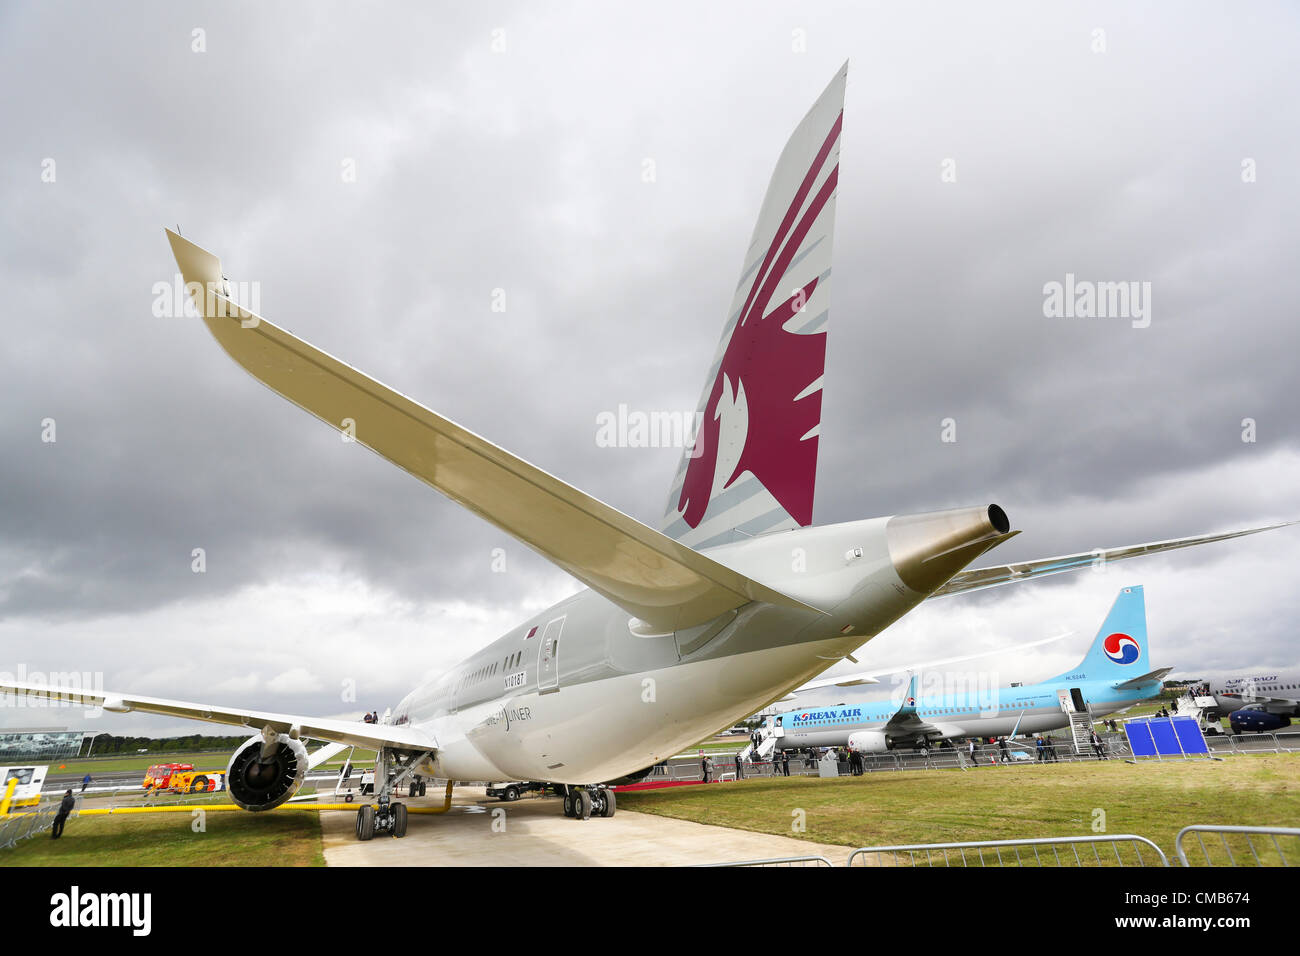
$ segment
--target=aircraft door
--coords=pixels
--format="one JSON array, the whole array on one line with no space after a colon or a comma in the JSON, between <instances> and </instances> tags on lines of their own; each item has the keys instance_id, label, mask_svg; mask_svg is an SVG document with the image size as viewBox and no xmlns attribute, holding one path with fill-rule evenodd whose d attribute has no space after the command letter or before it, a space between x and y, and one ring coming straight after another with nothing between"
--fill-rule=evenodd
<instances>
[{"instance_id":1,"label":"aircraft door","mask_svg":"<svg viewBox=\"0 0 1300 956\"><path fill-rule=\"evenodd\" d=\"M537 669L539 694L553 693L559 691L558 646L565 618L561 617L547 623L540 642Z\"/></svg>"},{"instance_id":2,"label":"aircraft door","mask_svg":"<svg viewBox=\"0 0 1300 956\"><path fill-rule=\"evenodd\" d=\"M1074 711L1078 713L1086 713L1087 707L1080 689L1076 687L1071 687L1070 692L1074 707Z\"/></svg>"}]
</instances>

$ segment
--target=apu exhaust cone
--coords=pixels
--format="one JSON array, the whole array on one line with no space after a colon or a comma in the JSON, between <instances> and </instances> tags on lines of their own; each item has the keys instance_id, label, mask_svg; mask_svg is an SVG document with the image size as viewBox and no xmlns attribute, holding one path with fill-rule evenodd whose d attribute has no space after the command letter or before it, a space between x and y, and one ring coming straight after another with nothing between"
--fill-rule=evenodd
<instances>
[{"instance_id":1,"label":"apu exhaust cone","mask_svg":"<svg viewBox=\"0 0 1300 956\"><path fill-rule=\"evenodd\" d=\"M978 507L891 517L886 525L886 536L889 553L897 574L906 586L917 593L929 595L981 554L1010 537L1010 523L1004 511L995 504L986 508Z\"/></svg>"}]
</instances>

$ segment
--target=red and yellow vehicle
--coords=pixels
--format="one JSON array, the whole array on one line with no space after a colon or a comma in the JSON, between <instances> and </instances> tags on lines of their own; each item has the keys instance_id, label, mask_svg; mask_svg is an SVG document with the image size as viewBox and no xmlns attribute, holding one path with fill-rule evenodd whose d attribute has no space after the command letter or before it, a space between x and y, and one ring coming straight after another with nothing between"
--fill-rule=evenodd
<instances>
[{"instance_id":1,"label":"red and yellow vehicle","mask_svg":"<svg viewBox=\"0 0 1300 956\"><path fill-rule=\"evenodd\" d=\"M190 764L174 763L151 765L146 772L142 786L148 790L171 789L173 776L181 772L194 770L194 766Z\"/></svg>"},{"instance_id":2,"label":"red and yellow vehicle","mask_svg":"<svg viewBox=\"0 0 1300 956\"><path fill-rule=\"evenodd\" d=\"M195 793L225 791L225 771L196 771L193 764L169 763L155 765L148 768L143 783L144 788L151 791L166 790L176 793Z\"/></svg>"}]
</instances>

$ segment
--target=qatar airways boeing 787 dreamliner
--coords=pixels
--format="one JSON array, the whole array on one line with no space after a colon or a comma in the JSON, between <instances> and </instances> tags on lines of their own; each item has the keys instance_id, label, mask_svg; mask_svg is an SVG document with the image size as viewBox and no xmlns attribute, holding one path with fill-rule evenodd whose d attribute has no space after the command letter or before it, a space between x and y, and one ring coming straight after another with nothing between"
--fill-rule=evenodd
<instances>
[{"instance_id":1,"label":"qatar airways boeing 787 dreamliner","mask_svg":"<svg viewBox=\"0 0 1300 956\"><path fill-rule=\"evenodd\" d=\"M376 804L358 810L357 836L406 832L406 808L391 795L417 778L530 780L567 784L566 813L580 817L612 815L615 799L604 783L636 774L719 729L730 726L819 674L927 599L1089 566L1097 551L969 571L969 563L1016 533L997 504L811 527L822 402L845 69L841 69L791 135L771 177L699 405L702 428L675 475L660 531L647 526L394 391L233 302L218 257L168 230L172 251L208 329L231 358L270 389L336 428L354 430L355 440L540 553L586 585L586 589L524 622L443 675L413 690L378 724L27 684L0 685L2 691L84 701L111 711L138 711L249 727L257 732L231 759L227 783L232 800L249 811L276 808L296 793L309 763L304 738L377 749ZM1266 530L1258 528L1109 550L1107 562Z\"/></svg>"}]
</instances>

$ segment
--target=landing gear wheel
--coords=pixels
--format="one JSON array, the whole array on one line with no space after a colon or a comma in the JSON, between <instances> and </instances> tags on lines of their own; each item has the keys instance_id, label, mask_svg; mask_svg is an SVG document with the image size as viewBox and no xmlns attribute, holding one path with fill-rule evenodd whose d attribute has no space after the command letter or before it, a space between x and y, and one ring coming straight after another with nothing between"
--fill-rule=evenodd
<instances>
[{"instance_id":1,"label":"landing gear wheel","mask_svg":"<svg viewBox=\"0 0 1300 956\"><path fill-rule=\"evenodd\" d=\"M517 787L511 786L506 788L503 797L504 801L511 802L518 800L520 796L520 793Z\"/></svg>"},{"instance_id":2,"label":"landing gear wheel","mask_svg":"<svg viewBox=\"0 0 1300 956\"><path fill-rule=\"evenodd\" d=\"M368 804L359 808L356 823L356 833L358 840L367 841L373 838L375 829L375 814L373 805Z\"/></svg>"},{"instance_id":3,"label":"landing gear wheel","mask_svg":"<svg viewBox=\"0 0 1300 956\"><path fill-rule=\"evenodd\" d=\"M602 798L602 804L599 815L605 818L609 818L615 816L616 806L616 797L614 791L609 789L601 790Z\"/></svg>"},{"instance_id":4,"label":"landing gear wheel","mask_svg":"<svg viewBox=\"0 0 1300 956\"><path fill-rule=\"evenodd\" d=\"M563 800L563 809L565 817L572 818L575 816L575 793L565 793Z\"/></svg>"},{"instance_id":5,"label":"landing gear wheel","mask_svg":"<svg viewBox=\"0 0 1300 956\"><path fill-rule=\"evenodd\" d=\"M427 785L425 781L421 780L419 783L418 791L418 796L423 797L426 795L426 787Z\"/></svg>"},{"instance_id":6,"label":"landing gear wheel","mask_svg":"<svg viewBox=\"0 0 1300 956\"><path fill-rule=\"evenodd\" d=\"M407 807L402 803L396 803L391 805L392 819L392 836L395 838L400 838L405 836L407 831L408 815Z\"/></svg>"},{"instance_id":7,"label":"landing gear wheel","mask_svg":"<svg viewBox=\"0 0 1300 956\"><path fill-rule=\"evenodd\" d=\"M592 814L593 801L589 792L585 790L579 790L575 796L574 805L574 816L579 819L585 820L589 820Z\"/></svg>"},{"instance_id":8,"label":"landing gear wheel","mask_svg":"<svg viewBox=\"0 0 1300 956\"><path fill-rule=\"evenodd\" d=\"M409 786L408 795L409 798L414 798L417 796L418 786L416 783L412 782Z\"/></svg>"}]
</instances>

